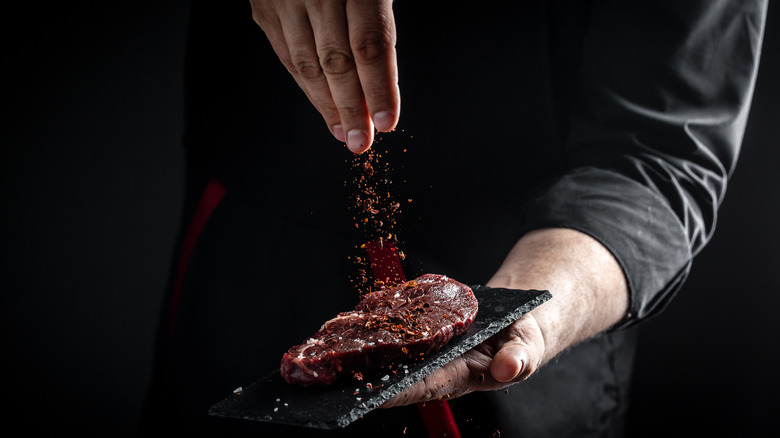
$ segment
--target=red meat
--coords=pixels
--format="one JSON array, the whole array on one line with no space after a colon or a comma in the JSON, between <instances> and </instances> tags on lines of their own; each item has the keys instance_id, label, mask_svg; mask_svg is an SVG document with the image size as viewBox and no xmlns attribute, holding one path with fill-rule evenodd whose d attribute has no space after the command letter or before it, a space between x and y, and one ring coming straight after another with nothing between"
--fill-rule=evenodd
<instances>
[{"instance_id":1,"label":"red meat","mask_svg":"<svg viewBox=\"0 0 780 438\"><path fill-rule=\"evenodd\" d=\"M445 276L433 274L427 274L394 287L380 290L366 295L353 311L341 313L324 324L317 333L302 344L292 347L282 358L281 373L287 382L305 385L328 385L346 375L376 372L392 364L407 361L440 349L453 337L465 331L475 318L478 308L477 300L469 287Z\"/></svg>"}]
</instances>

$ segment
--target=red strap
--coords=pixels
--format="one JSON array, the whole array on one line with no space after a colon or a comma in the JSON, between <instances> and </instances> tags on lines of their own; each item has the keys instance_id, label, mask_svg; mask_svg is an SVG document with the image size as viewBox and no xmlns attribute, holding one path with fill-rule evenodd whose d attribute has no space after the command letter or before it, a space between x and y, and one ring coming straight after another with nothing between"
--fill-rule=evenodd
<instances>
[{"instance_id":1,"label":"red strap","mask_svg":"<svg viewBox=\"0 0 780 438\"><path fill-rule=\"evenodd\" d=\"M374 241L364 244L369 258L374 278L386 282L401 282L406 281L397 247L391 242L379 242ZM460 438L461 436L450 407L446 400L418 403L418 408L429 435L432 438Z\"/></svg>"},{"instance_id":2,"label":"red strap","mask_svg":"<svg viewBox=\"0 0 780 438\"><path fill-rule=\"evenodd\" d=\"M372 270L374 279L380 280L386 283L398 283L406 281L398 250L392 241L386 241L381 243L377 241L370 241L365 244L365 246Z\"/></svg>"},{"instance_id":3,"label":"red strap","mask_svg":"<svg viewBox=\"0 0 780 438\"><path fill-rule=\"evenodd\" d=\"M197 241L209 218L223 197L226 192L226 188L216 179L212 178L209 182L204 191L185 235L183 239L181 251L178 261L177 270L172 288L170 323L170 332L172 333L175 326L175 322L182 289L183 282L189 261Z\"/></svg>"},{"instance_id":4,"label":"red strap","mask_svg":"<svg viewBox=\"0 0 780 438\"><path fill-rule=\"evenodd\" d=\"M462 438L449 404L446 400L438 400L417 404L430 438L440 438L444 437L451 438Z\"/></svg>"}]
</instances>

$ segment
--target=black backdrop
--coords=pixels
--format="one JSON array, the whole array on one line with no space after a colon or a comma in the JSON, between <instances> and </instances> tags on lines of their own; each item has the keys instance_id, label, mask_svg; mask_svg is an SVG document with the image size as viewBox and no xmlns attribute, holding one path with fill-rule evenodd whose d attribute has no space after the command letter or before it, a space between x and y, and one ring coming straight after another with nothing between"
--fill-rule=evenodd
<instances>
[{"instance_id":1,"label":"black backdrop","mask_svg":"<svg viewBox=\"0 0 780 438\"><path fill-rule=\"evenodd\" d=\"M6 424L19 423L37 432L73 431L104 436L131 436L150 373L153 336L179 219L183 183L182 128L182 71L188 2L181 0L34 4L3 13L2 44L3 127L0 134L0 278L5 399L12 407L1 412ZM693 273L681 294L664 314L646 324L642 332L629 428L631 436L672 435L754 436L774 425L779 406L777 361L780 339L776 316L780 301L777 271L780 266L780 144L780 27L778 8L770 8L762 62L742 154L726 196L715 237L694 263Z\"/></svg>"}]
</instances>

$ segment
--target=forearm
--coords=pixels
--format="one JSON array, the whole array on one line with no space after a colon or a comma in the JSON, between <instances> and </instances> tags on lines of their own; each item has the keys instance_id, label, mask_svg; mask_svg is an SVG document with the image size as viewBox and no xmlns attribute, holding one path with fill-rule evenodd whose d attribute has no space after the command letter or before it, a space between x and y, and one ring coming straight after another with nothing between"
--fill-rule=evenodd
<instances>
[{"instance_id":1,"label":"forearm","mask_svg":"<svg viewBox=\"0 0 780 438\"><path fill-rule=\"evenodd\" d=\"M519 240L488 284L493 287L504 287L518 289L542 289L551 291L553 298L531 312L540 327L544 340L545 348L542 363L546 362L567 348L610 327L623 317L628 308L628 290L624 273L611 253L592 237L574 230L562 228L549 228L532 231Z\"/></svg>"}]
</instances>

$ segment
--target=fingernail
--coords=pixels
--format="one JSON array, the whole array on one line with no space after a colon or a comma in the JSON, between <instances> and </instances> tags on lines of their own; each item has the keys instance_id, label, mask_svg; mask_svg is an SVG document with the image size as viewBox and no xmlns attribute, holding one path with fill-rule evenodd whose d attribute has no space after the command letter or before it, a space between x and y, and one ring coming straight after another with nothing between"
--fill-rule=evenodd
<instances>
[{"instance_id":1,"label":"fingernail","mask_svg":"<svg viewBox=\"0 0 780 438\"><path fill-rule=\"evenodd\" d=\"M368 140L368 136L363 132L357 129L353 129L348 132L346 142L349 149L353 152L357 152L364 148Z\"/></svg>"},{"instance_id":2,"label":"fingernail","mask_svg":"<svg viewBox=\"0 0 780 438\"><path fill-rule=\"evenodd\" d=\"M346 141L346 140L344 136L343 128L341 124L333 125L333 129L334 135L338 140L343 142Z\"/></svg>"},{"instance_id":3,"label":"fingernail","mask_svg":"<svg viewBox=\"0 0 780 438\"><path fill-rule=\"evenodd\" d=\"M390 131L393 127L394 118L393 114L387 111L382 111L375 114L372 118L375 126L377 130L382 131Z\"/></svg>"}]
</instances>

